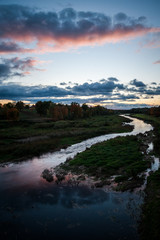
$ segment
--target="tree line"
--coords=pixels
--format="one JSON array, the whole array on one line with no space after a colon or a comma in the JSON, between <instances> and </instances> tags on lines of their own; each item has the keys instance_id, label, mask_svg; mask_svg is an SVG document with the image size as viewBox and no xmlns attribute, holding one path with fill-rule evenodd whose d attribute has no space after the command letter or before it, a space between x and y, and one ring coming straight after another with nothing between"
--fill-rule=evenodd
<instances>
[{"instance_id":1,"label":"tree line","mask_svg":"<svg viewBox=\"0 0 160 240\"><path fill-rule=\"evenodd\" d=\"M99 105L93 107L89 106L86 104L82 104L82 106L81 107L79 103L73 102L69 105L61 104L59 103L57 104L50 101L39 101L35 104L30 106L20 101L13 103L10 102L4 105L0 104L0 119L17 121L19 120L20 112L26 110L26 109L31 111L36 110L37 113L42 117L46 117L50 118L54 121L69 119L72 120L72 119L76 119L85 118L97 115L105 115L111 113L115 112L114 111L103 107Z\"/></svg>"},{"instance_id":2,"label":"tree line","mask_svg":"<svg viewBox=\"0 0 160 240\"><path fill-rule=\"evenodd\" d=\"M54 103L50 101L39 101L35 104L35 108L38 114L39 114L42 116L47 116L53 119L53 121L63 120L68 119L73 120L71 119L76 119L85 118L96 115L105 115L109 113L109 112L113 112L113 111L103 107L99 105L94 107L91 107L86 104L83 104L81 107L79 103L73 102L69 105L59 104Z\"/></svg>"},{"instance_id":3,"label":"tree line","mask_svg":"<svg viewBox=\"0 0 160 240\"><path fill-rule=\"evenodd\" d=\"M5 120L11 120L15 121L19 120L19 115L20 113L24 108L29 109L29 105L25 105L22 101L19 101L15 103L7 102L9 103L2 105L1 103L0 106L0 119Z\"/></svg>"},{"instance_id":4,"label":"tree line","mask_svg":"<svg viewBox=\"0 0 160 240\"><path fill-rule=\"evenodd\" d=\"M150 115L157 117L160 117L160 106L156 107L152 107L148 108L147 107L143 108L134 108L130 110L127 111L130 113L138 113Z\"/></svg>"},{"instance_id":5,"label":"tree line","mask_svg":"<svg viewBox=\"0 0 160 240\"><path fill-rule=\"evenodd\" d=\"M31 111L35 110L41 117L45 117L50 118L54 121L69 119L69 120L76 119L85 118L98 115L105 115L109 114L126 112L131 113L141 113L150 115L158 117L160 117L160 106L156 107L146 108L134 108L130 110L113 110L105 108L102 106L98 105L93 107L86 104L85 103L81 105L75 102L73 102L69 105L62 104L58 103L58 104L54 103L51 101L39 101L36 103L32 105L25 104L24 102L20 101L16 102L10 102L6 104L0 104L0 119L5 120L9 120L18 121L19 119L20 113L25 110L30 111Z\"/></svg>"}]
</instances>

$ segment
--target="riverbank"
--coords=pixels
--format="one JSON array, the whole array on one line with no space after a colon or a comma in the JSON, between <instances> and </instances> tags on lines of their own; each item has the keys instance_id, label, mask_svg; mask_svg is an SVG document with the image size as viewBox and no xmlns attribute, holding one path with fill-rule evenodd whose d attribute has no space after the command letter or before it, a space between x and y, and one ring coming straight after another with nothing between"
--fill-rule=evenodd
<instances>
[{"instance_id":1,"label":"riverbank","mask_svg":"<svg viewBox=\"0 0 160 240\"><path fill-rule=\"evenodd\" d=\"M137 118L140 119L144 120L144 121L153 125L154 129L154 134L155 136L153 140L154 146L154 154L159 157L160 157L160 117L150 116L152 115L140 114L132 114L132 116Z\"/></svg>"},{"instance_id":2,"label":"riverbank","mask_svg":"<svg viewBox=\"0 0 160 240\"><path fill-rule=\"evenodd\" d=\"M142 206L142 213L141 220L139 228L139 230L141 237L142 240L155 240L159 239L160 235L160 188L160 170L159 170L150 175L147 180L147 185L145 191L146 194L144 203Z\"/></svg>"},{"instance_id":3,"label":"riverbank","mask_svg":"<svg viewBox=\"0 0 160 240\"><path fill-rule=\"evenodd\" d=\"M37 238L42 239L49 238L53 236L60 237L62 232L62 239L71 238L75 238L78 232L79 239L83 238L85 231L89 236L103 239L107 237L107 239L117 238L138 240L137 223L140 213L140 206L144 197L136 192L123 191L125 192L103 191L101 188L102 181L97 181L96 187L90 182L92 189L81 185L82 182L92 180L95 184L95 180L84 175L85 181L81 173L78 180L73 178L66 183L62 175L57 173L56 180L49 183L39 176L46 167L57 166L68 158L75 156L79 151L79 156L86 148L88 149L97 142L101 142L105 140L113 138L120 135L125 136L128 134L134 134L143 133L152 129L150 125L146 124L142 121L134 119L132 123L134 127L133 131L129 133L111 134L101 136L84 141L53 153L44 155L39 158L29 159L18 164L10 164L6 167L0 167L0 191L1 197L0 202L1 206L0 211L1 218L0 225L2 239L19 239L23 238L26 239ZM151 141L149 135L143 147L142 145L141 151L146 151L147 143ZM124 147L128 145L129 141L124 143L122 140ZM109 188L113 186L112 183L107 185ZM138 141L133 141L136 145ZM144 135L139 134L140 138ZM118 151L118 147L114 149ZM126 153L123 149L122 153ZM131 155L129 151L127 155ZM138 143L141 141L139 138ZM61 183L64 182L65 186Z\"/></svg>"},{"instance_id":4,"label":"riverbank","mask_svg":"<svg viewBox=\"0 0 160 240\"><path fill-rule=\"evenodd\" d=\"M148 144L152 142L152 131L145 134L138 134L138 136L126 136L114 138L107 141L102 142L94 145L90 148L86 149L86 151L77 154L73 159L69 159L55 168L47 169L41 174L47 181L53 181L53 180L57 183L64 183L68 182L73 184L84 184L88 185L92 187L104 187L108 186L113 188L115 190L124 191L129 189L130 190L141 186L145 179L145 174L137 175L144 171L151 166L152 159L149 154L148 149Z\"/></svg>"},{"instance_id":5,"label":"riverbank","mask_svg":"<svg viewBox=\"0 0 160 240\"><path fill-rule=\"evenodd\" d=\"M91 117L86 119L70 120L60 121L54 122L48 119L44 119L43 118L41 122L40 119L26 120L21 120L16 122L10 121L0 121L0 163L15 162L22 161L35 156L39 156L44 153L51 152L67 147L71 145L82 141L86 139L105 134L113 133L128 132L132 130L132 126L127 125L123 125L123 121L131 121L117 115L107 115L105 116L99 116Z\"/></svg>"},{"instance_id":6,"label":"riverbank","mask_svg":"<svg viewBox=\"0 0 160 240\"><path fill-rule=\"evenodd\" d=\"M141 237L141 239L146 240L155 240L159 239L160 233L160 221L159 223L160 215L160 168L159 170L153 173L148 177L145 192L145 199L144 203L142 207L142 214L141 218L142 218L140 223L139 230ZM160 118L143 114L134 114L133 116L143 120L147 122L150 122L154 127L154 134L155 136L153 140L154 144L154 148L153 150L155 155L160 158Z\"/></svg>"}]
</instances>

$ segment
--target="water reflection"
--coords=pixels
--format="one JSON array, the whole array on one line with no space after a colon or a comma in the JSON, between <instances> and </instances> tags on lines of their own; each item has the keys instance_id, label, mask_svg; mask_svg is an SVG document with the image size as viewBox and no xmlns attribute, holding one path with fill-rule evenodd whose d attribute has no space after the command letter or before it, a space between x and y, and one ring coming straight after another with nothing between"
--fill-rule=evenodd
<instances>
[{"instance_id":1,"label":"water reflection","mask_svg":"<svg viewBox=\"0 0 160 240\"><path fill-rule=\"evenodd\" d=\"M139 206L144 198L136 193L131 193L127 192L123 193L105 192L101 190L90 189L86 187L57 186L52 183L45 182L40 176L42 172L45 168L49 168L55 166L78 153L83 151L87 148L96 143L113 138L117 136L135 135L141 132L143 133L152 130L152 126L140 120L127 117L133 120L130 124L134 125L134 130L130 133L110 134L90 139L74 145L60 151L50 154L46 154L38 158L34 158L28 161L16 164L10 164L6 167L0 167L0 239L6 240L37 239L59 238L62 239L89 239L123 239L138 239L136 228L137 220L140 213Z\"/></svg>"},{"instance_id":2,"label":"water reflection","mask_svg":"<svg viewBox=\"0 0 160 240\"><path fill-rule=\"evenodd\" d=\"M128 118L133 121L132 122L128 124L135 126L134 127L133 131L128 133L108 134L101 136L89 139L77 144L75 144L67 148L53 153L45 154L38 158L36 157L31 160L23 162L24 163L14 164L10 164L5 168L0 168L0 181L2 181L2 186L9 186L13 187L13 186L18 184L22 186L24 183L36 185L39 184L41 172L46 168L54 167L66 161L67 158L74 157L76 154L86 150L86 148L90 148L93 144L114 138L118 136L136 135L136 134L140 133L144 133L153 129L153 127L149 124L144 123L142 120L140 120L127 116L124 117Z\"/></svg>"},{"instance_id":3,"label":"water reflection","mask_svg":"<svg viewBox=\"0 0 160 240\"><path fill-rule=\"evenodd\" d=\"M139 210L135 208L135 202L137 207L142 201L141 196L133 193L120 193L106 192L99 190L92 190L85 187L64 187L62 188L54 187L49 184L46 188L26 189L17 188L11 191L1 192L0 209L0 239L42 239L56 237L63 239L74 239L76 236L76 239L88 239L88 237L95 239L138 239L135 227L136 222L133 213L133 211L137 217Z\"/></svg>"}]
</instances>

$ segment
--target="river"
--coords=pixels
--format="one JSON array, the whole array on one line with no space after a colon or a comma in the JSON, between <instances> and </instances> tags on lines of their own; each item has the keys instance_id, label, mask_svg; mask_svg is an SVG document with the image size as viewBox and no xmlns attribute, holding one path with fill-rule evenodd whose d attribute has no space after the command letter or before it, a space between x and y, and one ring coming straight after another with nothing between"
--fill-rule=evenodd
<instances>
[{"instance_id":1,"label":"river","mask_svg":"<svg viewBox=\"0 0 160 240\"><path fill-rule=\"evenodd\" d=\"M72 157L90 147L94 144L100 142L119 136L135 135L139 133L144 133L153 129L151 125L137 119L125 116L131 120L130 124L134 126L133 131L128 133L110 134L105 135L86 140L82 142L56 152L43 155L39 158L35 158L19 163L11 163L0 168L0 239L12 240L31 239L46 239L50 238L71 239L88 239L89 237L93 239L124 239L135 240L139 239L137 231L137 224L140 214L140 206L143 201L143 195L139 192L114 192L112 191L106 192L100 189L91 189L85 186L78 187L74 186L57 186L53 183L46 182L41 176L42 171L46 168L54 167L65 161L68 157Z\"/></svg>"}]
</instances>

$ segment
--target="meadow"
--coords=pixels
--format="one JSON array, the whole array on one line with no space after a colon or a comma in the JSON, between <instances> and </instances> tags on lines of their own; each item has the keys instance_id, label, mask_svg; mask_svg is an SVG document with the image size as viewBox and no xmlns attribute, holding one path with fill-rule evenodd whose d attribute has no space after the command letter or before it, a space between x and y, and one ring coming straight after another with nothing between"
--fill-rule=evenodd
<instances>
[{"instance_id":1,"label":"meadow","mask_svg":"<svg viewBox=\"0 0 160 240\"><path fill-rule=\"evenodd\" d=\"M128 125L123 126L123 122L129 121L124 118L119 116L115 114L100 116L95 116L83 119L69 120L60 120L55 122L50 118L41 117L37 114L35 110L29 110L24 110L20 112L20 116L19 121L15 121L3 120L0 121L0 156L1 154L0 163L9 162L15 162L24 160L35 156L39 156L44 153L51 152L59 149L64 148L72 144L80 142L86 139L105 134L112 133L117 133L131 131L132 127Z\"/></svg>"}]
</instances>

